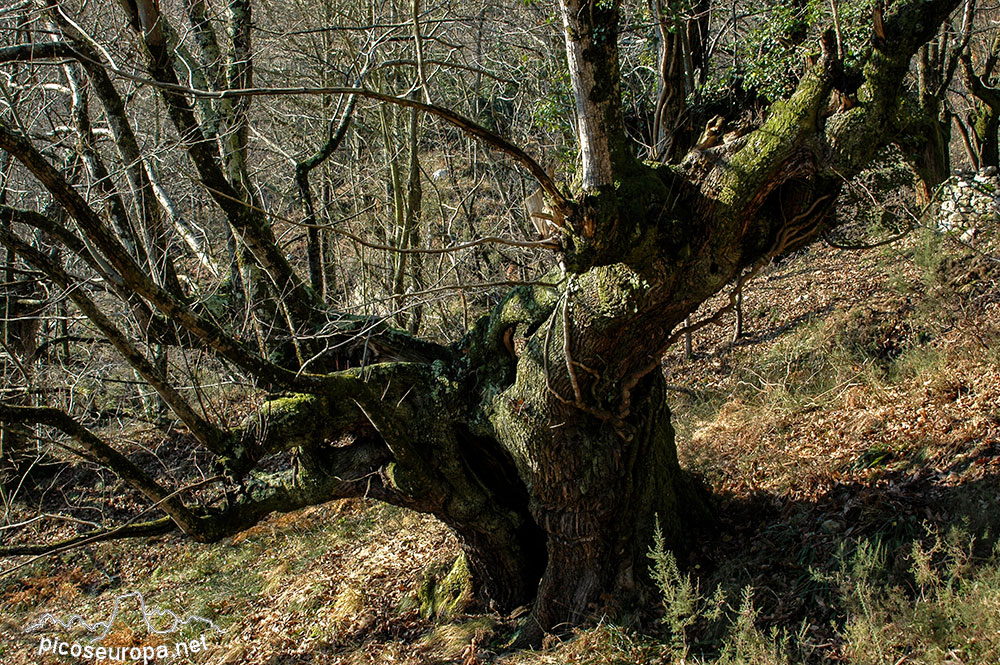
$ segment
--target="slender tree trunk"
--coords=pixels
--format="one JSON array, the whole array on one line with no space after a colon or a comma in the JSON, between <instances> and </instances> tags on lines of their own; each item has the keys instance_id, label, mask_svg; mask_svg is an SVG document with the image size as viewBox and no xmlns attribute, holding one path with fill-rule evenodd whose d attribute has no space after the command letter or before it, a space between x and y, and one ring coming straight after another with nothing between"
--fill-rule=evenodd
<instances>
[{"instance_id":1,"label":"slender tree trunk","mask_svg":"<svg viewBox=\"0 0 1000 665\"><path fill-rule=\"evenodd\" d=\"M649 0L658 25L658 55L659 81L653 119L651 158L658 161L675 162L680 160L693 143L695 123L688 107L688 97L697 91L705 75L705 39L708 33L710 11L708 3L703 0L694 4L689 10L678 10L670 1L664 8L662 0Z\"/></svg>"},{"instance_id":2,"label":"slender tree trunk","mask_svg":"<svg viewBox=\"0 0 1000 665\"><path fill-rule=\"evenodd\" d=\"M1000 116L1000 107L993 107L981 102L978 107L973 128L979 147L979 156L980 168L991 167L1000 167Z\"/></svg>"},{"instance_id":3,"label":"slender tree trunk","mask_svg":"<svg viewBox=\"0 0 1000 665\"><path fill-rule=\"evenodd\" d=\"M734 309L735 311L735 316L732 342L735 344L743 335L743 286L738 284Z\"/></svg>"},{"instance_id":4,"label":"slender tree trunk","mask_svg":"<svg viewBox=\"0 0 1000 665\"><path fill-rule=\"evenodd\" d=\"M613 183L615 168L626 165L632 158L625 136L622 118L620 82L617 43L618 3L596 3L585 0L560 0L567 56L575 102L577 132L582 163L582 185L585 190L594 190Z\"/></svg>"}]
</instances>

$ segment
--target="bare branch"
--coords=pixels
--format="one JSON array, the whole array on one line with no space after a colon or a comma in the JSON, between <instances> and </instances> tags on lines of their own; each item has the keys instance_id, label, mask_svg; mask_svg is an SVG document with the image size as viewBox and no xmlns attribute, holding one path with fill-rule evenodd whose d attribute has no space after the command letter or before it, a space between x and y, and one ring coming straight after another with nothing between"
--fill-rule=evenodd
<instances>
[{"instance_id":1,"label":"bare branch","mask_svg":"<svg viewBox=\"0 0 1000 665\"><path fill-rule=\"evenodd\" d=\"M152 501L157 502L162 510L187 533L196 536L202 532L198 519L176 494L160 485L134 463L63 411L49 407L13 406L0 401L0 422L13 423L31 423L51 426L70 436L80 444L88 454L113 471L133 487Z\"/></svg>"},{"instance_id":2,"label":"bare branch","mask_svg":"<svg viewBox=\"0 0 1000 665\"><path fill-rule=\"evenodd\" d=\"M125 249L82 197L25 138L14 133L4 122L0 120L0 148L9 152L25 165L71 215L85 235L98 247L121 276L122 281L148 301L166 317L175 321L221 355L255 376L270 382L304 390L322 388L323 378L312 375L296 374L280 367L252 353L213 322L194 313L190 308L164 289L153 282L137 265Z\"/></svg>"},{"instance_id":3,"label":"bare branch","mask_svg":"<svg viewBox=\"0 0 1000 665\"><path fill-rule=\"evenodd\" d=\"M178 529L176 525L170 517L164 517L152 521L121 526L115 528L90 531L53 543L0 546L0 557L27 555L39 556L60 553L85 545L109 540L162 535ZM13 570L0 571L0 576L8 574Z\"/></svg>"},{"instance_id":4,"label":"bare branch","mask_svg":"<svg viewBox=\"0 0 1000 665\"><path fill-rule=\"evenodd\" d=\"M543 167L522 149L479 124L449 109L404 97L398 97L366 89L339 86L331 87L265 87L216 91L201 90L182 85L174 81L163 81L135 75L102 63L97 63L117 76L155 87L165 91L208 99L234 99L239 97L318 95L355 95L359 97L420 110L448 122L512 158L526 169L536 180L560 211L567 217L572 204L562 193ZM0 61L19 59L54 57L86 57L65 44L59 45L45 45L48 51L32 50L33 45L23 45L0 50Z\"/></svg>"},{"instance_id":5,"label":"bare branch","mask_svg":"<svg viewBox=\"0 0 1000 665\"><path fill-rule=\"evenodd\" d=\"M64 290L67 295L109 341L129 364L150 384L177 415L189 428L194 436L209 449L221 453L226 451L223 433L194 411L169 381L146 357L112 322L108 315L79 287L79 281L68 274L58 263L19 238L8 229L0 227L0 242L19 254L27 262L47 275L52 282Z\"/></svg>"}]
</instances>

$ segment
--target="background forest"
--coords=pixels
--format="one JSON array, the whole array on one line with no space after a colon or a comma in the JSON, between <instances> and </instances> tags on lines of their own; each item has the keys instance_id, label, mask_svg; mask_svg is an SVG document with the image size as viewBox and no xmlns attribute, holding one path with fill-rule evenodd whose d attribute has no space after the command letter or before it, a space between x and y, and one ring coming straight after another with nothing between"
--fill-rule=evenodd
<instances>
[{"instance_id":1,"label":"background forest","mask_svg":"<svg viewBox=\"0 0 1000 665\"><path fill-rule=\"evenodd\" d=\"M0 599L0 657L5 663L56 662L24 628L44 612L106 618L119 595L140 590L150 604L207 617L225 629L194 662L221 663L994 663L1000 660L1000 562L995 505L1000 471L1000 287L1000 80L1000 7L984 2L691 1L437 2L26 0L0 8ZM808 150L829 156L838 119L874 105L886 55L923 35L908 58L863 165L801 167L745 205L762 227L745 224L709 272L681 272L662 308L677 318L652 337L642 368L617 375L591 361L613 348L628 356L647 319L587 346L585 299L593 271L642 259L648 236L630 237L619 258L618 223L657 196L682 201L692 180L702 192L727 186L700 160L738 154L822 79ZM648 482L668 499L607 504L614 520L636 524L607 538L634 548L594 556L639 563L600 578L571 609L558 591L558 529L543 517L555 499L526 468L545 458L497 403L502 398L555 430L563 407L593 446L549 484L579 479L585 507L602 479L586 470L621 440L667 473ZM663 181L615 166L615 178L592 187L572 54L574 7L599 51L608 30L617 70L592 86L615 100L629 156ZM132 610L100 643L133 647L166 643ZM948 18L898 33L911 6ZM688 267L696 261L658 236L664 262ZM614 224L602 226L608 188L618 191Z\"/></svg>"}]
</instances>

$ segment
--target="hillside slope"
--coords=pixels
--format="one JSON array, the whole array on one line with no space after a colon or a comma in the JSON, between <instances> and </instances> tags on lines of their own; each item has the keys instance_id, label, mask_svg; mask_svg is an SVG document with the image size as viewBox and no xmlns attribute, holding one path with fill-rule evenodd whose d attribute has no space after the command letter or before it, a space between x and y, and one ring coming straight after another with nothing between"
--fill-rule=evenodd
<instances>
[{"instance_id":1,"label":"hillside slope","mask_svg":"<svg viewBox=\"0 0 1000 665\"><path fill-rule=\"evenodd\" d=\"M665 364L682 460L717 496L718 522L694 536L694 551L681 554L681 568L692 572L706 598L718 587L720 597L677 609L698 594L684 586L685 575L671 572L664 583L675 602L665 615L675 628L670 636L651 613L643 612L547 641L542 652L498 655L511 620L466 602L460 585L441 582L459 551L451 534L434 519L363 501L337 502L273 519L218 546L199 546L168 536L146 541L101 544L36 561L7 560L3 567L22 566L0 579L0 660L6 663L67 662L38 652L41 637L22 630L45 611L60 616L106 617L121 594L139 590L151 605L212 618L226 632L210 636L208 652L170 662L227 663L630 663L693 660L757 663L807 660L813 662L997 662L1000 644L1000 568L987 547L1000 524L994 507L1000 482L1000 264L981 254L970 254L930 236L885 249L853 253L819 246L767 268L744 290L744 336L733 344L730 318L694 333L692 359L678 346ZM102 643L131 647L173 644L172 635L146 635L132 610ZM418 597L434 587L454 595L451 616L429 618ZM706 316L725 303L722 296L702 308ZM768 635L772 627L789 635L782 652L780 634Z\"/></svg>"}]
</instances>

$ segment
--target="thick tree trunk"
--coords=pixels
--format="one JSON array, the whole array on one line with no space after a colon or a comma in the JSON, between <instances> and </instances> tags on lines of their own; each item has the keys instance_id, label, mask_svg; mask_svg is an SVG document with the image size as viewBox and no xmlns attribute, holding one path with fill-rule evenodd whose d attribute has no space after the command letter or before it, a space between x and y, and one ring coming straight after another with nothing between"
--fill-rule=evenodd
<instances>
[{"instance_id":1,"label":"thick tree trunk","mask_svg":"<svg viewBox=\"0 0 1000 665\"><path fill-rule=\"evenodd\" d=\"M547 309L548 315L532 329L518 355L513 382L501 392L487 391L484 409L499 443L509 452L528 497L529 517L544 538L545 566L534 600L532 615L523 635L528 642L563 622L576 623L596 618L601 610L633 604L647 587L646 553L652 541L654 519L658 516L672 547L681 547L683 530L707 518L706 501L679 468L658 360L648 354L650 347L666 340L671 329L688 314L685 307L664 301L653 282L619 264L571 276Z\"/></svg>"},{"instance_id":2,"label":"thick tree trunk","mask_svg":"<svg viewBox=\"0 0 1000 665\"><path fill-rule=\"evenodd\" d=\"M904 145L904 150L914 174L914 187L918 206L923 208L931 204L937 187L950 176L950 118L943 122L928 120L924 135L926 139L923 145L907 150Z\"/></svg>"},{"instance_id":3,"label":"thick tree trunk","mask_svg":"<svg viewBox=\"0 0 1000 665\"><path fill-rule=\"evenodd\" d=\"M550 629L562 622L578 623L598 619L601 611L632 608L642 596L648 580L646 554L651 544L654 521L657 517L673 547L681 545L683 528L708 517L703 497L688 482L678 466L669 410L664 400L661 376L653 375L640 390L644 393L630 422L631 440L627 440L612 425L592 418L581 418L585 422L569 427L561 441L540 452L536 484L540 488L533 502L533 515L547 533L547 566L534 603L534 618L538 628Z\"/></svg>"},{"instance_id":4,"label":"thick tree trunk","mask_svg":"<svg viewBox=\"0 0 1000 665\"><path fill-rule=\"evenodd\" d=\"M456 520L453 515L440 515L458 533L476 590L503 611L531 602L533 610L520 635L524 643L536 642L543 631L597 619L601 612L634 608L649 591L646 553L651 545L654 521L658 520L672 546L682 547L682 533L708 519L707 497L678 465L662 376L654 371L634 388L632 416L616 424L579 410L575 406L537 411L512 393L501 394L494 402L492 415L498 442L515 457L516 470L498 459L485 460L477 453L480 477L505 478L506 489L494 487L507 504L497 512L477 513L474 520ZM544 400L546 391L544 380L522 387ZM505 514L518 516L514 521L500 517Z\"/></svg>"},{"instance_id":5,"label":"thick tree trunk","mask_svg":"<svg viewBox=\"0 0 1000 665\"><path fill-rule=\"evenodd\" d=\"M885 130L895 119L899 82L908 69L909 54L928 38L927 27L908 35L904 44L876 53L877 64L857 94L865 103L829 117L827 110L838 66L832 33L825 36L818 64L805 73L793 97L773 107L763 127L731 143L691 153L678 167L642 167L624 148L621 118L613 109L617 82L613 36L616 13L613 8L562 0L569 61L574 74L583 162L583 191L569 211L563 242L565 273L548 277L552 286L519 287L454 348L459 355L450 395L466 406L448 416L469 425L472 434L444 430L422 444L407 433L405 447L385 429L378 429L399 461L392 485L452 526L460 536L478 588L504 607L534 598L520 641L532 643L545 631L594 618L610 607L626 605L641 594L654 519L658 516L670 548L684 546L682 535L708 515L704 500L678 466L659 364L678 326L707 299L775 255L807 244L825 230L845 173L857 173L889 139ZM936 26L946 6L919 2L901 7L886 19L887 30L903 35L902 25ZM395 379L382 403L397 403L393 394L428 394Z\"/></svg>"}]
</instances>

